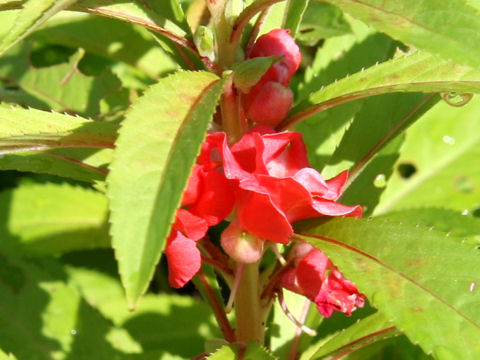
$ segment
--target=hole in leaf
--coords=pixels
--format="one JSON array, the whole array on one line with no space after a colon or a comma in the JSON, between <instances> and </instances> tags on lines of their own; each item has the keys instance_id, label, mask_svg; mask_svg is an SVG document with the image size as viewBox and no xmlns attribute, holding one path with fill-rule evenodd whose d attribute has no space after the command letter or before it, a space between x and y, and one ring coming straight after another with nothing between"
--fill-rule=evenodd
<instances>
[{"instance_id":1,"label":"hole in leaf","mask_svg":"<svg viewBox=\"0 0 480 360\"><path fill-rule=\"evenodd\" d=\"M51 45L47 46L43 45L37 47L33 49L30 55L30 60L33 67L38 68L43 68L69 62L69 57L75 52L75 49L70 48L58 45Z\"/></svg>"},{"instance_id":2,"label":"hole in leaf","mask_svg":"<svg viewBox=\"0 0 480 360\"><path fill-rule=\"evenodd\" d=\"M472 211L472 215L475 217L480 218L480 207L478 207Z\"/></svg>"},{"instance_id":3,"label":"hole in leaf","mask_svg":"<svg viewBox=\"0 0 480 360\"><path fill-rule=\"evenodd\" d=\"M464 176L460 176L462 177L459 177L454 180L454 184L457 190L461 191L460 192L468 194L473 192L475 187L473 182L468 178Z\"/></svg>"},{"instance_id":4,"label":"hole in leaf","mask_svg":"<svg viewBox=\"0 0 480 360\"><path fill-rule=\"evenodd\" d=\"M397 168L399 174L403 179L407 179L414 175L417 171L417 168L411 163L401 163L403 164L399 164Z\"/></svg>"}]
</instances>

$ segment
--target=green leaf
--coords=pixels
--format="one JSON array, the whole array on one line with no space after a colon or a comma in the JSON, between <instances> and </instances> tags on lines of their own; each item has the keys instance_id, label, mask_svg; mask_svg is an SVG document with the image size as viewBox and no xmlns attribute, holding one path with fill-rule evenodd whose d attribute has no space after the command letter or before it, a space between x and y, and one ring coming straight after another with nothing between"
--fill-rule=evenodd
<instances>
[{"instance_id":1,"label":"green leaf","mask_svg":"<svg viewBox=\"0 0 480 360\"><path fill-rule=\"evenodd\" d=\"M446 59L452 59L459 63L464 63L476 67L480 66L480 54L478 46L480 39L480 18L478 9L468 5L469 1L461 0L401 0L384 2L379 0L326 0L330 3L339 7L344 11L394 38L406 43L442 56Z\"/></svg>"},{"instance_id":2,"label":"green leaf","mask_svg":"<svg viewBox=\"0 0 480 360\"><path fill-rule=\"evenodd\" d=\"M309 0L288 0L287 3L284 21L282 28L288 29L291 31L290 35L295 38L297 33L298 28L301 22L308 5L309 5Z\"/></svg>"},{"instance_id":3,"label":"green leaf","mask_svg":"<svg viewBox=\"0 0 480 360\"><path fill-rule=\"evenodd\" d=\"M40 107L45 110L50 109L80 114L84 116L95 116L99 111L100 100L110 93L120 89L121 84L117 77L113 75L109 69L105 69L99 76L87 76L78 71L78 64L84 55L84 51L80 50L70 57L69 62L44 68L34 68L31 64L30 57L32 42L24 42L10 51L0 59L0 76L4 79L3 88L8 89L20 88L22 97L16 100L24 105L37 106L39 101L44 105ZM36 103L22 102L25 98L24 94L28 94L36 98ZM11 101L15 101L14 93L11 93Z\"/></svg>"},{"instance_id":4,"label":"green leaf","mask_svg":"<svg viewBox=\"0 0 480 360\"><path fill-rule=\"evenodd\" d=\"M19 359L36 359L40 360L65 359L79 360L89 358L114 359L123 356L125 351L133 352L140 350L125 331L116 327L109 321L104 318L83 299L75 288L66 281L66 275L58 264L52 261L43 261L36 259L35 263L15 259L12 255L0 254L0 345L5 351L14 353Z\"/></svg>"},{"instance_id":5,"label":"green leaf","mask_svg":"<svg viewBox=\"0 0 480 360\"><path fill-rule=\"evenodd\" d=\"M401 222L412 225L417 225L433 227L437 230L445 232L459 238L469 237L475 239L477 243L480 241L480 219L477 218L470 215L463 215L459 212L443 208L438 208L425 207L421 208L414 208L390 212L378 218L389 219L390 221Z\"/></svg>"},{"instance_id":6,"label":"green leaf","mask_svg":"<svg viewBox=\"0 0 480 360\"><path fill-rule=\"evenodd\" d=\"M441 92L476 93L480 92L480 71L467 66L460 65L427 53L417 52L410 55L404 55L352 75L311 94L308 98L293 109L293 115L285 121L284 127L316 113L342 103L365 97L396 92ZM468 100L467 94L464 101Z\"/></svg>"},{"instance_id":7,"label":"green leaf","mask_svg":"<svg viewBox=\"0 0 480 360\"><path fill-rule=\"evenodd\" d=\"M350 33L351 29L349 24L346 20L342 11L338 8L327 3L315 1L311 1L308 5L299 28L299 30L296 34L296 39L309 46L314 46L322 39L344 35Z\"/></svg>"},{"instance_id":8,"label":"green leaf","mask_svg":"<svg viewBox=\"0 0 480 360\"><path fill-rule=\"evenodd\" d=\"M190 36L192 35L190 27L186 20L184 13L180 5L179 0L169 0L163 1L149 0L145 0L145 4L149 6L149 8L155 12L155 14L169 20L170 21L181 28L187 34Z\"/></svg>"},{"instance_id":9,"label":"green leaf","mask_svg":"<svg viewBox=\"0 0 480 360\"><path fill-rule=\"evenodd\" d=\"M233 80L236 87L240 89L244 93L248 93L253 86L257 83L272 65L276 63L280 59L273 57L256 57L258 58L249 59L242 62L238 63L234 66L234 73Z\"/></svg>"},{"instance_id":10,"label":"green leaf","mask_svg":"<svg viewBox=\"0 0 480 360\"><path fill-rule=\"evenodd\" d=\"M167 72L171 72L178 67L167 54L161 50L146 29L139 27L132 27L130 24L112 19L74 12L64 12L49 21L32 35L32 39L47 44L53 44L76 48L79 47L84 49L86 53L99 55L108 59L125 63L135 67L137 72L140 71L154 79ZM117 71L118 65L115 65L112 70L120 77L121 73ZM131 46L132 42L136 46Z\"/></svg>"},{"instance_id":11,"label":"green leaf","mask_svg":"<svg viewBox=\"0 0 480 360\"><path fill-rule=\"evenodd\" d=\"M251 341L248 345L241 359L250 360L279 360L265 348L259 344ZM240 351L239 346L231 344L233 345L224 346L208 357L208 359L213 360L227 360L236 359L237 355Z\"/></svg>"},{"instance_id":12,"label":"green leaf","mask_svg":"<svg viewBox=\"0 0 480 360\"><path fill-rule=\"evenodd\" d=\"M471 166L477 163L480 155L480 124L477 120L480 109L480 99L474 97L470 103L460 108L451 106L444 102L440 103L424 115L422 119L409 129L408 136L393 174L374 214L383 214L391 210L398 210L411 207L428 206L439 206L461 211L474 211L480 202L480 170L478 166Z\"/></svg>"},{"instance_id":13,"label":"green leaf","mask_svg":"<svg viewBox=\"0 0 480 360\"><path fill-rule=\"evenodd\" d=\"M18 43L34 31L47 20L57 13L75 3L78 0L29 0L23 4L23 9L18 14L17 19L12 27L0 44L0 56L4 55L11 47Z\"/></svg>"},{"instance_id":14,"label":"green leaf","mask_svg":"<svg viewBox=\"0 0 480 360\"><path fill-rule=\"evenodd\" d=\"M63 252L98 247L108 247L110 242L108 234L107 217L107 198L102 194L94 191L65 184L61 185L52 184L38 185L30 185L26 184L11 190L7 190L0 193L0 211L3 215L0 219L0 229L1 247L18 249L20 253L34 256L43 255L55 255Z\"/></svg>"},{"instance_id":15,"label":"green leaf","mask_svg":"<svg viewBox=\"0 0 480 360\"><path fill-rule=\"evenodd\" d=\"M444 233L412 226L398 225L382 220L368 220L345 218L337 218L319 225L305 223L298 229L302 235L301 238L324 251L346 276L356 284L361 292L365 293L371 304L379 309L388 319L393 319L396 327L407 335L413 343L418 343L427 354L431 353L438 358L475 358L480 352L480 344L477 340L480 335L480 312L478 306L480 295L476 285L480 274L478 263L478 252L473 245L464 244L446 237ZM444 269L454 269L447 274Z\"/></svg>"},{"instance_id":16,"label":"green leaf","mask_svg":"<svg viewBox=\"0 0 480 360\"><path fill-rule=\"evenodd\" d=\"M0 351L0 360L16 360L16 357L11 353L8 355L1 350Z\"/></svg>"},{"instance_id":17,"label":"green leaf","mask_svg":"<svg viewBox=\"0 0 480 360\"><path fill-rule=\"evenodd\" d=\"M333 357L352 352L371 344L389 338L394 337L399 335L399 331L394 327L391 320L387 320L382 313L378 312L361 320L347 328L330 336L327 340L323 339L318 343L310 347L300 358L300 360L310 360L328 357Z\"/></svg>"},{"instance_id":18,"label":"green leaf","mask_svg":"<svg viewBox=\"0 0 480 360\"><path fill-rule=\"evenodd\" d=\"M185 186L216 107L222 88L222 83L214 74L202 72L180 72L162 80L147 91L133 106L123 123L116 145L115 157L108 177L112 227L111 232L121 275L129 306L133 308L141 295L146 290L165 243Z\"/></svg>"},{"instance_id":19,"label":"green leaf","mask_svg":"<svg viewBox=\"0 0 480 360\"><path fill-rule=\"evenodd\" d=\"M227 345L229 346L224 346L209 356L208 357L207 359L212 360L226 360L237 359L238 347L237 345Z\"/></svg>"},{"instance_id":20,"label":"green leaf","mask_svg":"<svg viewBox=\"0 0 480 360\"><path fill-rule=\"evenodd\" d=\"M174 294L147 294L134 312L130 312L126 307L122 286L115 274L109 275L93 269L102 266L101 262L105 261L105 257L101 257L92 265L88 259L81 259L85 265L69 265L67 269L72 285L76 287L88 303L92 304L104 317L110 320L118 327L126 330L135 341L142 349L139 359L149 358L147 354L159 354L154 360L167 358L170 356L183 359L190 359L203 352L205 340L210 337L220 337L218 327L214 321L209 307L203 302L189 296L181 296ZM88 257L88 253L81 254Z\"/></svg>"}]
</instances>

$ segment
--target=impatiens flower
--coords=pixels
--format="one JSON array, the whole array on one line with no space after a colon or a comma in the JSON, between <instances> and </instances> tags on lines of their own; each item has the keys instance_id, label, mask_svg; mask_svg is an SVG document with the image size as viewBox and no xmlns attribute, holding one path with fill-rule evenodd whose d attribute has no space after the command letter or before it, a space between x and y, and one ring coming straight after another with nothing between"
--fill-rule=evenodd
<instances>
[{"instance_id":1,"label":"impatiens flower","mask_svg":"<svg viewBox=\"0 0 480 360\"><path fill-rule=\"evenodd\" d=\"M247 116L251 121L261 125L275 126L286 117L291 107L293 100L293 92L287 87L292 77L299 67L301 62L302 57L299 48L290 34L289 30L281 29L276 29L259 37L252 48L248 58L272 56L280 58L263 76L257 84L253 87L249 93L244 96L244 108Z\"/></svg>"},{"instance_id":2,"label":"impatiens flower","mask_svg":"<svg viewBox=\"0 0 480 360\"><path fill-rule=\"evenodd\" d=\"M266 240L282 243L288 243L290 237L293 233L292 222L313 217L326 216L348 216L359 217L363 214L360 206L345 206L335 202L340 196L348 174L345 172L333 179L325 181L319 172L309 167L305 146L300 133L290 131L277 133L272 129L265 127L256 127L242 137L242 139L230 148L227 143L225 134L217 133L210 136L210 142L216 142L219 153L223 160L223 168L225 176L229 180L235 195L236 213L239 223L246 231Z\"/></svg>"},{"instance_id":3,"label":"impatiens flower","mask_svg":"<svg viewBox=\"0 0 480 360\"><path fill-rule=\"evenodd\" d=\"M201 255L195 243L205 236L209 227L217 224L230 214L234 200L228 181L218 168L218 163L204 154L200 158L199 163L194 166L189 182L183 196L182 203L183 208L177 210L175 222L168 238L165 252L167 257L169 272L169 281L171 286L175 288L182 288L201 268Z\"/></svg>"},{"instance_id":4,"label":"impatiens flower","mask_svg":"<svg viewBox=\"0 0 480 360\"><path fill-rule=\"evenodd\" d=\"M365 295L359 293L357 287L350 281L344 278L342 274L331 262L323 252L305 243L299 245L295 260L296 266L284 274L281 280L281 285L287 289L305 296L316 304L318 310L324 317L330 317L334 311L339 311L344 313L349 317L354 309L364 307ZM305 256L305 250L309 251Z\"/></svg>"}]
</instances>

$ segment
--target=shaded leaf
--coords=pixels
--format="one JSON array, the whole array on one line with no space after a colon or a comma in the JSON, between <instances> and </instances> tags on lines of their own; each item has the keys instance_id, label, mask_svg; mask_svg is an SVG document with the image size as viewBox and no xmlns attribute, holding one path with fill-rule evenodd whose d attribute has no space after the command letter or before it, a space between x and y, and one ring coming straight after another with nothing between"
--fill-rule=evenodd
<instances>
[{"instance_id":1,"label":"shaded leaf","mask_svg":"<svg viewBox=\"0 0 480 360\"><path fill-rule=\"evenodd\" d=\"M301 22L308 5L309 5L309 0L288 0L287 3L284 19L284 22L282 28L287 29L291 31L290 35L295 38L296 37L298 28Z\"/></svg>"},{"instance_id":2,"label":"shaded leaf","mask_svg":"<svg viewBox=\"0 0 480 360\"><path fill-rule=\"evenodd\" d=\"M6 190L0 193L0 211L3 215L0 219L0 228L1 248L16 249L19 253L32 256L45 255L54 255L75 250L109 246L108 226L106 222L107 218L107 198L102 194L91 190L67 185L47 184L43 185L23 185L11 190Z\"/></svg>"},{"instance_id":3,"label":"shaded leaf","mask_svg":"<svg viewBox=\"0 0 480 360\"><path fill-rule=\"evenodd\" d=\"M480 345L477 340L480 333L480 312L477 306L480 294L476 289L476 282L480 275L478 264L478 253L473 246L449 239L443 233L421 228L393 224L382 220L370 220L339 218L317 225L306 222L299 229L303 238L326 253L348 278L352 280L374 305L388 318L393 319L396 327L407 335L411 341L420 345L427 354L432 353L437 358L474 358L480 351ZM445 273L445 269L455 269L455 272Z\"/></svg>"},{"instance_id":4,"label":"shaded leaf","mask_svg":"<svg viewBox=\"0 0 480 360\"><path fill-rule=\"evenodd\" d=\"M11 47L18 43L30 34L46 21L61 10L65 9L75 3L78 0L29 0L23 4L23 9L18 14L17 18L12 27L0 44L0 56L4 55Z\"/></svg>"},{"instance_id":5,"label":"shaded leaf","mask_svg":"<svg viewBox=\"0 0 480 360\"><path fill-rule=\"evenodd\" d=\"M397 210L408 207L429 206L439 206L461 211L465 210L470 211L475 210L480 202L480 168L473 165L478 163L478 159L480 155L480 131L478 119L478 114L480 110L480 102L479 98L474 98L470 103L460 108L451 106L442 102L425 114L422 119L409 129L408 135L393 174L374 214L382 214L393 209Z\"/></svg>"},{"instance_id":6,"label":"shaded leaf","mask_svg":"<svg viewBox=\"0 0 480 360\"><path fill-rule=\"evenodd\" d=\"M478 45L480 38L480 18L478 8L470 6L469 1L461 0L401 0L389 1L367 0L360 1L354 0L326 0L330 3L339 7L344 11L374 27L403 42L439 55L447 59L452 59L459 63L465 63L475 67L480 66L480 55Z\"/></svg>"},{"instance_id":7,"label":"shaded leaf","mask_svg":"<svg viewBox=\"0 0 480 360\"><path fill-rule=\"evenodd\" d=\"M147 91L133 106L122 126L116 145L115 157L108 177L112 227L111 232L121 275L130 308L134 306L147 287L164 246L176 210L180 202L182 193L215 109L223 85L214 74L181 72L162 80Z\"/></svg>"}]
</instances>

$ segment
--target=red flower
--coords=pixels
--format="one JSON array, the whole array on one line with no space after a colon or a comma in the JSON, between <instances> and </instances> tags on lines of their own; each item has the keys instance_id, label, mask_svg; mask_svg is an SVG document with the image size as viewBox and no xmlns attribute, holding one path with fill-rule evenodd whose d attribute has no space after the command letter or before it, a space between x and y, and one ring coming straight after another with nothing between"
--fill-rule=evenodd
<instances>
[{"instance_id":1,"label":"red flower","mask_svg":"<svg viewBox=\"0 0 480 360\"><path fill-rule=\"evenodd\" d=\"M236 213L239 222L245 230L261 238L281 243L288 243L290 236L294 233L290 223L303 219L321 216L350 216L359 217L363 214L360 206L347 206L336 203L347 178L346 172L326 182L317 171L309 167L305 146L300 133L292 132L275 133L272 129L265 127L256 127L242 137L242 139L230 148L227 144L225 134L219 133L211 135L211 142L215 141L223 161L223 167L226 178L230 180L235 193Z\"/></svg>"},{"instance_id":2,"label":"red flower","mask_svg":"<svg viewBox=\"0 0 480 360\"><path fill-rule=\"evenodd\" d=\"M344 278L342 274L331 262L323 252L305 243L300 245L297 253L296 266L285 273L281 280L281 285L287 289L305 296L315 303L319 312L326 317L330 317L334 311L344 312L348 317L357 308L364 306L365 299L365 295L359 293L357 287L350 281ZM305 256L305 250L309 251Z\"/></svg>"},{"instance_id":3,"label":"red flower","mask_svg":"<svg viewBox=\"0 0 480 360\"><path fill-rule=\"evenodd\" d=\"M218 168L218 163L209 158L210 152L205 146L198 163L194 167L182 200L182 206L189 208L180 208L177 212L175 222L168 238L165 252L167 257L169 272L169 281L171 286L175 288L182 288L201 268L201 255L195 243L204 237L209 227L217 224L229 215L233 207L234 197L227 180Z\"/></svg>"}]
</instances>

